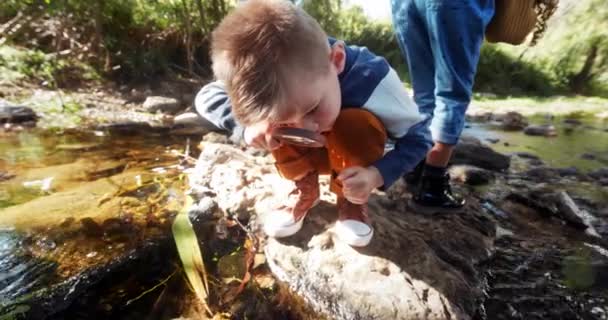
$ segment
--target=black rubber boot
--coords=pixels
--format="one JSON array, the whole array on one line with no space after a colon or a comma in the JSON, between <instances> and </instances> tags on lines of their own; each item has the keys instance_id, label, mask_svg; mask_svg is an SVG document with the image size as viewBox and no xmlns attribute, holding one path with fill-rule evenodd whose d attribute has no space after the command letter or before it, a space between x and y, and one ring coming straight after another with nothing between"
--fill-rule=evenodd
<instances>
[{"instance_id":1,"label":"black rubber boot","mask_svg":"<svg viewBox=\"0 0 608 320\"><path fill-rule=\"evenodd\" d=\"M456 213L462 211L465 204L465 200L453 195L450 184L450 177L444 168L433 168L429 171L425 166L417 191L413 197L410 204L412 208L418 212L425 213Z\"/></svg>"},{"instance_id":2,"label":"black rubber boot","mask_svg":"<svg viewBox=\"0 0 608 320\"><path fill-rule=\"evenodd\" d=\"M403 178L407 185L406 186L407 190L413 194L416 194L418 186L419 186L421 177L424 170L426 158L417 164L417 166L412 171L406 174Z\"/></svg>"}]
</instances>

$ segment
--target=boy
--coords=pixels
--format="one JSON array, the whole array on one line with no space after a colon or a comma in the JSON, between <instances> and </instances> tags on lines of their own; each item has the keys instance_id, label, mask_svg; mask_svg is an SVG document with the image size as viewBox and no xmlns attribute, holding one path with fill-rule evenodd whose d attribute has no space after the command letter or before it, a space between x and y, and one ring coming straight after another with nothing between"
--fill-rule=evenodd
<instances>
[{"instance_id":1,"label":"boy","mask_svg":"<svg viewBox=\"0 0 608 320\"><path fill-rule=\"evenodd\" d=\"M281 176L294 182L292 191L281 206L263 222L265 231L269 236L284 237L294 234L301 228L304 217L319 199L318 174L331 174L330 190L336 194L339 218L336 224L336 233L341 240L353 246L366 246L374 234L367 211L367 203L370 193L376 188L386 188L421 161L431 146L430 133L416 106L409 97L396 73L383 58L376 56L363 47L347 47L343 42L328 38L315 20L299 8L287 1L273 0L251 0L240 5L224 19L213 33L211 51L214 72L218 80L204 87L197 96L195 104L199 113L219 128L229 131L233 140L244 139L247 144L271 150ZM309 129L325 135L327 142L325 148L307 148L281 143L270 136L270 130L277 126L291 126ZM384 155L386 138L395 139L395 148Z\"/></svg>"}]
</instances>

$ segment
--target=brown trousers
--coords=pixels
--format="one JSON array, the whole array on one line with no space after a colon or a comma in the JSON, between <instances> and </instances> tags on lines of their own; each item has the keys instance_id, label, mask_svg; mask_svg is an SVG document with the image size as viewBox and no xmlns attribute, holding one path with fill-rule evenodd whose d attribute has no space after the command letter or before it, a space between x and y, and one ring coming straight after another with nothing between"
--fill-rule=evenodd
<instances>
[{"instance_id":1,"label":"brown trousers","mask_svg":"<svg viewBox=\"0 0 608 320\"><path fill-rule=\"evenodd\" d=\"M351 108L341 111L331 131L326 134L327 145L322 148L311 148L301 147L285 144L272 152L276 162L276 166L283 177L292 180L308 172L316 171L320 174L331 174L330 190L340 196L342 195L342 185L336 178L343 169L354 166L367 167L383 156L387 136L385 128L378 118L367 110Z\"/></svg>"}]
</instances>

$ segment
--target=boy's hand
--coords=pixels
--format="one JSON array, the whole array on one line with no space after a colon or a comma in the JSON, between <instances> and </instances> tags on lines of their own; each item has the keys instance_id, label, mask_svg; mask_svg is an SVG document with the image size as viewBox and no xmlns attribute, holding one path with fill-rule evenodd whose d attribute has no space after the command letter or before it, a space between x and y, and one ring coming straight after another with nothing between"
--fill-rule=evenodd
<instances>
[{"instance_id":1,"label":"boy's hand","mask_svg":"<svg viewBox=\"0 0 608 320\"><path fill-rule=\"evenodd\" d=\"M370 166L366 168L356 166L354 167L346 168L336 177L341 181L343 194L346 199L355 204L363 204L367 203L369 196L374 189L383 185L384 181L377 168L373 166Z\"/></svg>"},{"instance_id":2,"label":"boy's hand","mask_svg":"<svg viewBox=\"0 0 608 320\"><path fill-rule=\"evenodd\" d=\"M281 143L270 135L268 123L262 122L252 126L246 127L244 131L244 139L247 144L252 146L256 148L264 149L270 151L274 150L280 147Z\"/></svg>"}]
</instances>

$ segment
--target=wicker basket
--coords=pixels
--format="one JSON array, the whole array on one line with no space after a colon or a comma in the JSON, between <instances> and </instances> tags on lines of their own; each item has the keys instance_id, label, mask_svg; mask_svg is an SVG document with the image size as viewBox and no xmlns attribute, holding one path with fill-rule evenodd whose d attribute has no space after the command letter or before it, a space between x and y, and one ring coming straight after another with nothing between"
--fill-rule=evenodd
<instances>
[{"instance_id":1,"label":"wicker basket","mask_svg":"<svg viewBox=\"0 0 608 320\"><path fill-rule=\"evenodd\" d=\"M533 31L536 23L537 17L536 13L534 9L535 0L495 0L495 14L487 27L485 35L488 42L504 42L516 45L523 43L529 33Z\"/></svg>"}]
</instances>

